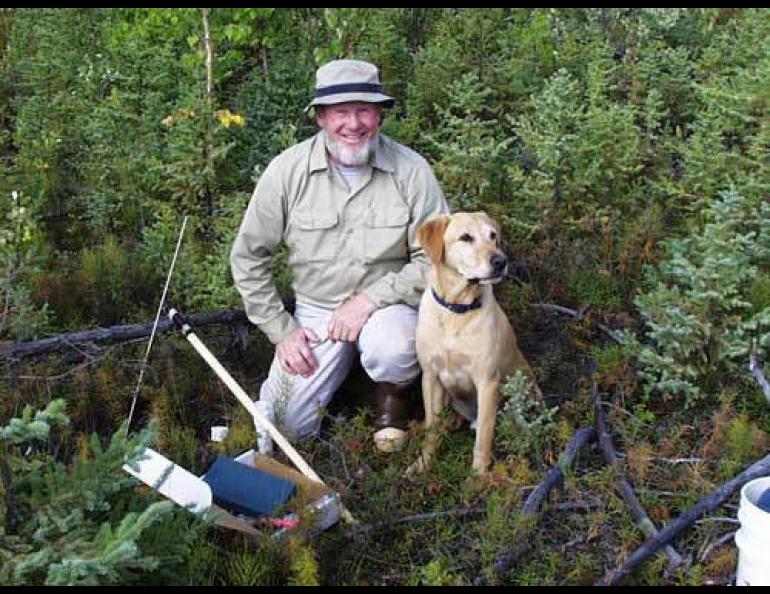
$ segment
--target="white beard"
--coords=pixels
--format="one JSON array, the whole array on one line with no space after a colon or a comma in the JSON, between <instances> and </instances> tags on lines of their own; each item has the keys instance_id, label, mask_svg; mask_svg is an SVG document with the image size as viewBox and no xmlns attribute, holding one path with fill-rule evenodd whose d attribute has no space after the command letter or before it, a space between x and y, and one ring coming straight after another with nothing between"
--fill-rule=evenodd
<instances>
[{"instance_id":1,"label":"white beard","mask_svg":"<svg viewBox=\"0 0 770 594\"><path fill-rule=\"evenodd\" d=\"M330 138L326 132L324 132L324 142L327 150L335 161L345 166L352 167L359 167L368 164L374 151L377 140L377 136L368 140L366 144L362 147L357 149L352 149L340 142L335 141Z\"/></svg>"}]
</instances>

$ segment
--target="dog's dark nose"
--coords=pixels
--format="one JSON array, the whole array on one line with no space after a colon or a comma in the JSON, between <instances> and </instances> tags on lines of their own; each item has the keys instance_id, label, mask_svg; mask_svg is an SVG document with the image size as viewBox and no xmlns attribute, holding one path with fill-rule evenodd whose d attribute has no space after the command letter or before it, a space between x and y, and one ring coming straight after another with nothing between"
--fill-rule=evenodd
<instances>
[{"instance_id":1,"label":"dog's dark nose","mask_svg":"<svg viewBox=\"0 0 770 594\"><path fill-rule=\"evenodd\" d=\"M490 262L492 269L495 274L500 275L505 271L507 264L507 259L504 255L498 254L494 254L491 259Z\"/></svg>"}]
</instances>

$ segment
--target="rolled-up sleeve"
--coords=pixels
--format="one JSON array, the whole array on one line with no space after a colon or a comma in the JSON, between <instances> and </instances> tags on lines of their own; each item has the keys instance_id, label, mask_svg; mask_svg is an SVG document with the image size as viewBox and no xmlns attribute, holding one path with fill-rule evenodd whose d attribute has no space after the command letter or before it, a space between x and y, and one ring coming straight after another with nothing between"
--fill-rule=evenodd
<instances>
[{"instance_id":1,"label":"rolled-up sleeve","mask_svg":"<svg viewBox=\"0 0 770 594\"><path fill-rule=\"evenodd\" d=\"M294 319L286 310L273 281L270 266L272 255L282 239L286 220L286 199L279 168L274 160L265 171L256 186L233 245L230 256L231 269L235 285L243 300L247 317L263 332L273 344L277 344L298 326Z\"/></svg>"},{"instance_id":2,"label":"rolled-up sleeve","mask_svg":"<svg viewBox=\"0 0 770 594\"><path fill-rule=\"evenodd\" d=\"M400 271L388 273L361 291L379 308L398 303L404 303L414 307L418 306L426 285L430 263L429 258L417 241L417 229L426 221L436 216L449 213L449 208L434 173L426 161L421 160L409 177L406 190L406 199L410 206L410 218L407 234L409 260Z\"/></svg>"}]
</instances>

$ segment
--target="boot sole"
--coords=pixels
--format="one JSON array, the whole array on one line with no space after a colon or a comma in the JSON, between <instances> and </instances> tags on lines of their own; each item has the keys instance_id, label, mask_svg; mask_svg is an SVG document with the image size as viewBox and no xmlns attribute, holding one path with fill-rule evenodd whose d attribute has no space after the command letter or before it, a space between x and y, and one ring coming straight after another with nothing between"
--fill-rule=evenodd
<instances>
[{"instance_id":1,"label":"boot sole","mask_svg":"<svg viewBox=\"0 0 770 594\"><path fill-rule=\"evenodd\" d=\"M388 427L378 430L374 435L374 441L377 448L380 452L389 453L400 451L406 443L407 437L407 432L403 430L392 427Z\"/></svg>"}]
</instances>

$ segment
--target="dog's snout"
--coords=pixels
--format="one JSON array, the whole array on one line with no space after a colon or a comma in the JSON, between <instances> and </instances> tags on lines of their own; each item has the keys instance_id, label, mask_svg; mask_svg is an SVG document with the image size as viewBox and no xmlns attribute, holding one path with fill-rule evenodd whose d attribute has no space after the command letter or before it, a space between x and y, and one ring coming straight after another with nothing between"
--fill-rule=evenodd
<instances>
[{"instance_id":1,"label":"dog's snout","mask_svg":"<svg viewBox=\"0 0 770 594\"><path fill-rule=\"evenodd\" d=\"M504 272L507 265L507 259L504 255L496 254L492 256L490 261L491 267L495 274L501 274Z\"/></svg>"}]
</instances>

